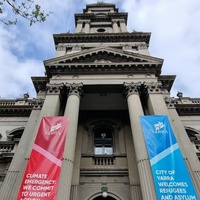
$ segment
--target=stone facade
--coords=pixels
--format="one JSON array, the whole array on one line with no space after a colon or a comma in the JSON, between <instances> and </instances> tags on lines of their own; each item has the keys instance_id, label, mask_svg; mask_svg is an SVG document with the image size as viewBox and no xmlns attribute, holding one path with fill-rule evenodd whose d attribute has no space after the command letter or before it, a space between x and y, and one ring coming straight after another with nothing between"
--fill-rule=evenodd
<instances>
[{"instance_id":1,"label":"stone facade","mask_svg":"<svg viewBox=\"0 0 200 200\"><path fill-rule=\"evenodd\" d=\"M177 98L170 97L170 91L176 76L161 75L161 71L163 60L150 56L148 49L150 37L150 33L138 32L128 32L126 27L128 14L119 12L114 4L97 3L87 5L82 14L75 14L75 23L76 29L75 33L54 34L54 39L56 50L56 57L45 61L46 77L32 77L37 94L36 99L30 99L26 93L23 98L13 99L0 99L0 182L1 190L0 195L2 200L15 200L19 189L25 168L27 164L41 118L45 116L66 116L70 117L58 191L56 200L103 200L102 191L106 188L108 195L107 200L157 200L147 152L138 116L145 115L167 115L170 121L197 192L200 198L200 99L192 99L179 92Z\"/></svg>"}]
</instances>

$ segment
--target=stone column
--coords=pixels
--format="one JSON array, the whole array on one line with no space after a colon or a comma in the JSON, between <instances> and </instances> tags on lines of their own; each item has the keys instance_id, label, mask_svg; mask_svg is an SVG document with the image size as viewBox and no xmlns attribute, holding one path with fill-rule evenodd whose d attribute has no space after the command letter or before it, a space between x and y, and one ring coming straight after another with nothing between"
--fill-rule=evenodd
<instances>
[{"instance_id":1,"label":"stone column","mask_svg":"<svg viewBox=\"0 0 200 200\"><path fill-rule=\"evenodd\" d=\"M72 185L70 195L70 200L77 200L78 198L78 186L76 185Z\"/></svg>"},{"instance_id":2,"label":"stone column","mask_svg":"<svg viewBox=\"0 0 200 200\"><path fill-rule=\"evenodd\" d=\"M183 155L185 161L193 181L194 185L199 196L200 198L200 190L196 188L200 188L200 177L199 160L194 150L186 131L176 110L175 105L176 101L175 98L172 98L168 97L170 98L165 98L165 102L168 108L169 115L171 119L171 124L174 130L174 133L175 135Z\"/></svg>"},{"instance_id":3,"label":"stone column","mask_svg":"<svg viewBox=\"0 0 200 200\"><path fill-rule=\"evenodd\" d=\"M82 31L83 25L83 21L80 21L80 19L77 23L76 29L75 33L80 33Z\"/></svg>"},{"instance_id":4,"label":"stone column","mask_svg":"<svg viewBox=\"0 0 200 200\"><path fill-rule=\"evenodd\" d=\"M113 31L114 33L118 33L119 32L118 21L116 20L112 20L113 24Z\"/></svg>"},{"instance_id":5,"label":"stone column","mask_svg":"<svg viewBox=\"0 0 200 200\"><path fill-rule=\"evenodd\" d=\"M90 31L90 21L88 20L89 21L85 21L85 25L84 30L85 33L89 33Z\"/></svg>"},{"instance_id":6,"label":"stone column","mask_svg":"<svg viewBox=\"0 0 200 200\"><path fill-rule=\"evenodd\" d=\"M129 170L130 189L131 191L131 200L142 200L142 196L140 182L139 176L138 169L135 152L133 142L133 138L131 133L132 133L130 126L128 124L124 124L125 141L126 147L127 162Z\"/></svg>"},{"instance_id":7,"label":"stone column","mask_svg":"<svg viewBox=\"0 0 200 200\"><path fill-rule=\"evenodd\" d=\"M39 123L40 123L41 118L44 116L57 116L59 115L60 107L60 98L61 90L63 89L64 85L63 83L57 83L59 84L52 83L54 84L48 83L46 87L47 91L47 94L40 114Z\"/></svg>"},{"instance_id":8,"label":"stone column","mask_svg":"<svg viewBox=\"0 0 200 200\"><path fill-rule=\"evenodd\" d=\"M147 152L144 138L142 130L140 123L139 116L143 116L144 115L140 99L138 92L138 88L140 87L140 83L125 83L124 85L125 89L125 93L127 98L128 107L130 119L132 133L134 146L135 150L136 158L141 186L142 196L144 200L154 200L156 199L156 195L154 185L150 164Z\"/></svg>"},{"instance_id":9,"label":"stone column","mask_svg":"<svg viewBox=\"0 0 200 200\"><path fill-rule=\"evenodd\" d=\"M178 142L179 146L188 169L192 178L194 184L196 188L200 188L200 181L199 183L200 177L199 162L197 157L192 149L191 144L188 137L180 118L177 113L174 106L171 101L167 100L167 98L164 98L161 90L162 86L162 84L157 82L152 82L154 83L145 83L146 87L148 91L148 109L151 115L167 115L168 117L174 133ZM199 193L197 194L200 195L200 194L199 190L195 190Z\"/></svg>"},{"instance_id":10,"label":"stone column","mask_svg":"<svg viewBox=\"0 0 200 200\"><path fill-rule=\"evenodd\" d=\"M62 84L52 85L53 84L48 84L47 89L48 91L44 102L44 104L42 99L35 99L34 106L25 128L25 129L21 138L16 152L14 156L10 166L3 184L1 190L0 195L2 200L15 200L19 190L24 173L32 148L37 132L41 119L44 116L54 116L59 114L60 102L60 88L62 88Z\"/></svg>"},{"instance_id":11,"label":"stone column","mask_svg":"<svg viewBox=\"0 0 200 200\"><path fill-rule=\"evenodd\" d=\"M162 85L160 82L155 82L147 83L145 82L144 84L147 89L148 95L148 99L147 103L149 114L154 115L169 115L168 110L163 97L161 89Z\"/></svg>"},{"instance_id":12,"label":"stone column","mask_svg":"<svg viewBox=\"0 0 200 200\"><path fill-rule=\"evenodd\" d=\"M80 181L80 172L81 160L82 148L83 138L82 140L82 135L84 128L83 124L80 124L79 122L78 128L78 132L76 144L76 148L75 152L76 152L74 160L73 171L71 187L70 196L70 200L78 200L78 189Z\"/></svg>"},{"instance_id":13,"label":"stone column","mask_svg":"<svg viewBox=\"0 0 200 200\"><path fill-rule=\"evenodd\" d=\"M121 32L127 32L127 28L126 25L125 20L120 20L120 26Z\"/></svg>"},{"instance_id":14,"label":"stone column","mask_svg":"<svg viewBox=\"0 0 200 200\"><path fill-rule=\"evenodd\" d=\"M73 169L74 161L75 150L77 131L78 119L80 100L82 93L83 95L82 88L83 84L77 84L73 83L75 84L67 84L68 89L69 87L69 92L67 101L64 115L69 117L69 122L68 126L67 135L64 153L59 184L57 196L57 200L64 200L62 199L69 200L70 198L70 194L72 178Z\"/></svg>"}]
</instances>

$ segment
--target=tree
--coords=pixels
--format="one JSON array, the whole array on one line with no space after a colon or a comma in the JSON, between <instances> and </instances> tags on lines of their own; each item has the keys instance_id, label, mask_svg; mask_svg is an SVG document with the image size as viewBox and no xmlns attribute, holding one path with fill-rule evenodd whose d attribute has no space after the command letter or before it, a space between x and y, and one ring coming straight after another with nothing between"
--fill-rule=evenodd
<instances>
[{"instance_id":1,"label":"tree","mask_svg":"<svg viewBox=\"0 0 200 200\"><path fill-rule=\"evenodd\" d=\"M43 13L45 12L41 10L41 6L37 4L34 3L34 0L0 0L0 16L1 18L1 14L5 13L6 8L7 9L11 9L13 13L14 13L16 17L14 19L10 19L7 17L6 17L7 19L0 19L1 22L7 25L13 25L17 23L18 19L18 17L21 17L29 21L30 25L30 26L37 22L43 22L45 21L47 16L49 16L49 12L48 14Z\"/></svg>"}]
</instances>

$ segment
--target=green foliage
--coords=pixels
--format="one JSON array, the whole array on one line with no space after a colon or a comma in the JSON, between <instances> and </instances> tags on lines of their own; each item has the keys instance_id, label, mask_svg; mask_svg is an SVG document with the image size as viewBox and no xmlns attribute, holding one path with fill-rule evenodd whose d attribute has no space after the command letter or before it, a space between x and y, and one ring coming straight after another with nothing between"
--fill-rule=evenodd
<instances>
[{"instance_id":1,"label":"green foliage","mask_svg":"<svg viewBox=\"0 0 200 200\"><path fill-rule=\"evenodd\" d=\"M19 1L13 0L0 0L0 22L1 22L7 25L13 25L17 23L19 17L21 17L29 21L30 25L30 26L37 22L42 22L46 21L46 17L50 16L49 15L49 13L47 14L43 13L45 12L41 10L41 6L37 4L34 3L34 0L23 0ZM15 14L16 18L14 19L9 19L9 17L5 17L8 19L2 19L2 15L8 10L6 9L11 9L14 14Z\"/></svg>"}]
</instances>

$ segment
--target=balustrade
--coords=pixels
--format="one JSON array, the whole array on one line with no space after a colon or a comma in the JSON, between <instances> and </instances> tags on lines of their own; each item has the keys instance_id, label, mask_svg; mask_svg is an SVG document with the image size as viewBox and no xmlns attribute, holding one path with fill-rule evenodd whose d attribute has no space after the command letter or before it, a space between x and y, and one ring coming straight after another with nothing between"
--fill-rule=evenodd
<instances>
[{"instance_id":1,"label":"balustrade","mask_svg":"<svg viewBox=\"0 0 200 200\"><path fill-rule=\"evenodd\" d=\"M195 99L197 100L192 100L192 104L200 104L200 99Z\"/></svg>"},{"instance_id":2,"label":"balustrade","mask_svg":"<svg viewBox=\"0 0 200 200\"><path fill-rule=\"evenodd\" d=\"M93 159L93 163L94 165L109 166L114 165L114 157L102 157L104 156L101 157L97 156L99 157L94 157Z\"/></svg>"},{"instance_id":3,"label":"balustrade","mask_svg":"<svg viewBox=\"0 0 200 200\"><path fill-rule=\"evenodd\" d=\"M8 153L12 152L14 148L14 144L0 144L0 153Z\"/></svg>"}]
</instances>

